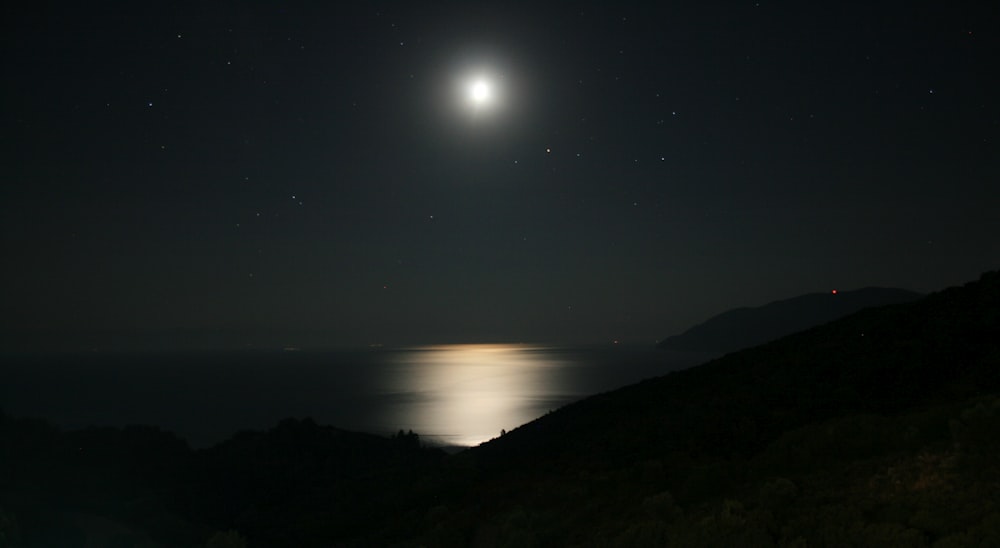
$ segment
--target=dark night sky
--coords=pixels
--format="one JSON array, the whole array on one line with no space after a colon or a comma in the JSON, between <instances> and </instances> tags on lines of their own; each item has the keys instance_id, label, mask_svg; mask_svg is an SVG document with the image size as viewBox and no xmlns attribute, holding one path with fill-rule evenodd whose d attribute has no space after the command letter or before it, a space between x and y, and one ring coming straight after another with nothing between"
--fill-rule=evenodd
<instances>
[{"instance_id":1,"label":"dark night sky","mask_svg":"<svg viewBox=\"0 0 1000 548\"><path fill-rule=\"evenodd\" d=\"M6 345L29 340L107 346L152 338L162 345L391 344L487 341L578 342L652 342L724 310L812 292L879 285L931 292L1000 267L1000 91L997 19L986 2L780 3L585 3L554 6L476 2L419 6L411 2L130 3L3 8L3 173L0 197L3 261L0 296ZM476 73L492 77L496 102L476 111L456 89Z\"/></svg>"}]
</instances>

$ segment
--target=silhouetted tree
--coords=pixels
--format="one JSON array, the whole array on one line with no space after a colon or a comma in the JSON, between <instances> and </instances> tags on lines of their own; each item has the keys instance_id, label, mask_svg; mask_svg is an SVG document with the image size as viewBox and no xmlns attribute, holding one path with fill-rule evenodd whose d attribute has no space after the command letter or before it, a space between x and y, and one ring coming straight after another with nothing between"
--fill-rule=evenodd
<instances>
[{"instance_id":1,"label":"silhouetted tree","mask_svg":"<svg viewBox=\"0 0 1000 548\"><path fill-rule=\"evenodd\" d=\"M416 449L420 447L419 435L410 430L404 432L401 428L393 439L404 448L409 449Z\"/></svg>"}]
</instances>

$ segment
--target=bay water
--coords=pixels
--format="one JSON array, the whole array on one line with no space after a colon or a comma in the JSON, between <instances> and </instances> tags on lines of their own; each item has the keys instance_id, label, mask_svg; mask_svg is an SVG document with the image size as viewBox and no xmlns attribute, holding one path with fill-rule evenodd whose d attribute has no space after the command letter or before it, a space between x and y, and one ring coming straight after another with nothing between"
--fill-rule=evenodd
<instances>
[{"instance_id":1,"label":"bay water","mask_svg":"<svg viewBox=\"0 0 1000 548\"><path fill-rule=\"evenodd\" d=\"M386 435L402 430L414 430L424 441L455 446L474 446L578 399L703 363L713 355L670 352L649 347L605 346L576 347L521 344L464 344L397 348L368 348L359 350L199 352L46 354L2 354L0 408L10 416L43 418L67 430L95 426L153 425L175 432L196 447L210 446L241 430L268 429L285 417L305 417L344 429Z\"/></svg>"}]
</instances>

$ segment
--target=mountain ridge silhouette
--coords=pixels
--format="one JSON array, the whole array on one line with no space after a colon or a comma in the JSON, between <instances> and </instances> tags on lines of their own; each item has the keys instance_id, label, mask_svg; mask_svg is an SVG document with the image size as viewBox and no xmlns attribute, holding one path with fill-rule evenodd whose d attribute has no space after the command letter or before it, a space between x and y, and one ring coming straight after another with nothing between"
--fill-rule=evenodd
<instances>
[{"instance_id":1,"label":"mountain ridge silhouette","mask_svg":"<svg viewBox=\"0 0 1000 548\"><path fill-rule=\"evenodd\" d=\"M657 344L659 348L682 351L729 352L757 345L843 317L865 308L913 301L923 296L918 293L898 288L869 287L857 290L807 294L775 301L757 307L741 307L722 312L678 334L665 338Z\"/></svg>"}]
</instances>

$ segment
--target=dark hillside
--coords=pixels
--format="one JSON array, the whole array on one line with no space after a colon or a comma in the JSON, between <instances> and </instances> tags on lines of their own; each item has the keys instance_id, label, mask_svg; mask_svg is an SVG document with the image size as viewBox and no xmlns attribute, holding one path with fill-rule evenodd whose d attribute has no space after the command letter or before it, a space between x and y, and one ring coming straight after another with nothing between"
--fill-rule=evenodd
<instances>
[{"instance_id":1,"label":"dark hillside","mask_svg":"<svg viewBox=\"0 0 1000 548\"><path fill-rule=\"evenodd\" d=\"M212 448L195 452L173 435L148 427L61 432L41 422L0 416L0 541L12 546L727 546L1000 546L1000 326L1000 273L990 272L973 282L908 303L866 309L841 319L695 367L576 402L476 448L451 456L422 446L414 433L381 438L289 418L267 432L244 432Z\"/></svg>"},{"instance_id":2,"label":"dark hillside","mask_svg":"<svg viewBox=\"0 0 1000 548\"><path fill-rule=\"evenodd\" d=\"M461 456L479 473L463 501L452 503L468 509L423 535L432 543L464 530L464 539L499 538L498 545L532 544L623 545L880 545L906 537L905 545L964 545L965 539L1000 539L1000 494L989 487L1000 480L1000 452L995 440L1000 420L1000 274L992 272L962 287L948 289L916 302L864 310L846 318L693 368L586 399L541 418Z\"/></svg>"},{"instance_id":3,"label":"dark hillside","mask_svg":"<svg viewBox=\"0 0 1000 548\"><path fill-rule=\"evenodd\" d=\"M673 451L721 457L753 453L786 429L852 412L897 412L928 404L956 400L1000 390L1000 273L987 273L977 282L939 292L919 301L864 310L843 319L709 362L703 365L583 400L528 424L477 450L483 460L500 466L565 458L611 462Z\"/></svg>"},{"instance_id":4,"label":"dark hillside","mask_svg":"<svg viewBox=\"0 0 1000 548\"><path fill-rule=\"evenodd\" d=\"M63 432L41 421L0 416L0 547L149 546L201 546L215 534L235 530L235 537L252 539L252 546L324 546L333 540L369 535L380 528L382 517L417 504L406 495L413 481L431 473L446 456L440 449L422 447L416 434L409 432L387 438L317 425L311 420L286 419L266 432L242 432L210 449L193 451L175 435L150 427L100 428Z\"/></svg>"}]
</instances>

